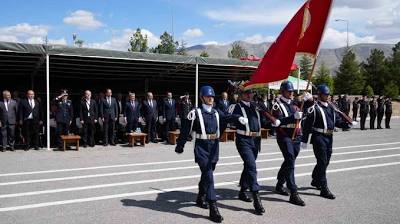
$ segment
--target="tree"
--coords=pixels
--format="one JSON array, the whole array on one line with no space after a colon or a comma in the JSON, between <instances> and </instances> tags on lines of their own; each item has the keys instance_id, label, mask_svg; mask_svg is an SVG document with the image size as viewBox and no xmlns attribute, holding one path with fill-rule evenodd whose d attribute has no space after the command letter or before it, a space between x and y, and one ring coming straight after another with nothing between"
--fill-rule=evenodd
<instances>
[{"instance_id":1,"label":"tree","mask_svg":"<svg viewBox=\"0 0 400 224\"><path fill-rule=\"evenodd\" d=\"M200 55L200 57L209 57L209 55L207 51L203 50Z\"/></svg>"},{"instance_id":2,"label":"tree","mask_svg":"<svg viewBox=\"0 0 400 224\"><path fill-rule=\"evenodd\" d=\"M177 54L180 55L184 55L182 56L188 55L186 47L186 42L183 40L181 40L181 44L180 44L178 49L177 50Z\"/></svg>"},{"instance_id":3,"label":"tree","mask_svg":"<svg viewBox=\"0 0 400 224\"><path fill-rule=\"evenodd\" d=\"M362 65L364 78L368 84L369 85L373 88L375 94L379 94L379 95L383 94L385 83L390 80L388 80L388 64L385 58L384 52L380 50L376 49L372 49L370 55L365 64Z\"/></svg>"},{"instance_id":4,"label":"tree","mask_svg":"<svg viewBox=\"0 0 400 224\"><path fill-rule=\"evenodd\" d=\"M232 44L232 48L233 49L229 50L228 55L229 58L236 58L238 59L249 56L247 50L243 47L241 46L239 42L235 42Z\"/></svg>"},{"instance_id":5,"label":"tree","mask_svg":"<svg viewBox=\"0 0 400 224\"><path fill-rule=\"evenodd\" d=\"M397 99L397 98L399 95L399 88L394 81L393 81L389 82L389 83L385 85L384 90L384 94L385 96L389 96L389 97Z\"/></svg>"},{"instance_id":6,"label":"tree","mask_svg":"<svg viewBox=\"0 0 400 224\"><path fill-rule=\"evenodd\" d=\"M350 48L349 50L345 52L338 70L334 79L335 89L336 94L359 94L363 91L364 83L363 77L360 71L360 67L358 62L356 61L356 57Z\"/></svg>"},{"instance_id":7,"label":"tree","mask_svg":"<svg viewBox=\"0 0 400 224\"><path fill-rule=\"evenodd\" d=\"M174 42L173 38L170 34L165 31L160 37L161 43L151 51L155 52L153 53L166 54L174 54L178 46L178 42Z\"/></svg>"},{"instance_id":8,"label":"tree","mask_svg":"<svg viewBox=\"0 0 400 224\"><path fill-rule=\"evenodd\" d=\"M311 58L309 56L305 55L303 55L300 60L300 69L301 75L300 75L302 79L307 80L308 80L308 76L311 71L313 63Z\"/></svg>"},{"instance_id":9,"label":"tree","mask_svg":"<svg viewBox=\"0 0 400 224\"><path fill-rule=\"evenodd\" d=\"M398 86L396 87L400 88L400 42L395 45L392 50L392 54L388 61L390 71L389 74L389 79L393 81Z\"/></svg>"},{"instance_id":10,"label":"tree","mask_svg":"<svg viewBox=\"0 0 400 224\"><path fill-rule=\"evenodd\" d=\"M139 27L130 39L129 43L131 47L127 50L129 51L134 52L147 52L148 48L148 40L147 35L143 36Z\"/></svg>"},{"instance_id":11,"label":"tree","mask_svg":"<svg viewBox=\"0 0 400 224\"><path fill-rule=\"evenodd\" d=\"M85 41L81 39L76 39L78 40L74 40L76 41L74 42L76 46L79 46L77 47L82 48Z\"/></svg>"},{"instance_id":12,"label":"tree","mask_svg":"<svg viewBox=\"0 0 400 224\"><path fill-rule=\"evenodd\" d=\"M363 91L363 95L365 95L370 97L374 95L374 93L373 88L369 85L367 85Z\"/></svg>"},{"instance_id":13,"label":"tree","mask_svg":"<svg viewBox=\"0 0 400 224\"><path fill-rule=\"evenodd\" d=\"M317 86L321 84L326 84L333 93L334 91L334 81L330 73L330 71L328 67L323 63L322 63L319 68L315 75L312 79L313 84Z\"/></svg>"}]
</instances>

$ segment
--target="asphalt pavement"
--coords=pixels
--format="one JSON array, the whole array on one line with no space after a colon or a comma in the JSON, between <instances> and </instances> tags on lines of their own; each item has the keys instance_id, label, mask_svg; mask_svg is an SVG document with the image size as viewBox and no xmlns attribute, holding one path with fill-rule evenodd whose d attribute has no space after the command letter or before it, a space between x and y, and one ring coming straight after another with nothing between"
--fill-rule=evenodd
<instances>
[{"instance_id":1,"label":"asphalt pavement","mask_svg":"<svg viewBox=\"0 0 400 224\"><path fill-rule=\"evenodd\" d=\"M102 223L106 224L119 223L211 223L208 219L208 211L194 206L200 172L193 158L193 146L190 142L186 145L184 154L178 155L174 152L174 146L162 144L150 144L145 147L130 147L126 146L83 148L79 151L20 151L0 153L0 223L30 223L34 224L53 223ZM321 198L318 191L310 186L310 174L315 163L311 145L300 153L296 166L296 179L300 194L306 203L304 208L288 203L288 197L275 194L273 190L276 183L276 174L282 162L282 157L274 138L262 141L262 149L257 162L259 184L263 187L260 193L266 212L263 216L254 215L252 204L237 200L238 182L243 165L233 142L220 143L220 160L214 173L220 211L224 218L224 223L372 223L400 223L400 119L393 119L391 129L360 131L358 127L348 132L334 132L334 151L328 173L328 181L331 191L337 195L336 201Z\"/></svg>"}]
</instances>

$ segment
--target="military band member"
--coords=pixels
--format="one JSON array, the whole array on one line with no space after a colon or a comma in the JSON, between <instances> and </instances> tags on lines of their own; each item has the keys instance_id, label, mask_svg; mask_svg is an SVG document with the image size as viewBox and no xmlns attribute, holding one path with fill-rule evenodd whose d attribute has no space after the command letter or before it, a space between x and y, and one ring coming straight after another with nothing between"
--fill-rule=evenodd
<instances>
[{"instance_id":1,"label":"military band member","mask_svg":"<svg viewBox=\"0 0 400 224\"><path fill-rule=\"evenodd\" d=\"M296 205L305 206L305 202L300 197L297 190L297 186L295 182L295 162L300 150L300 146L301 136L300 129L296 129L296 120L302 119L302 114L298 105L294 102L293 97L294 88L292 82L288 81L283 81L280 87L281 96L277 98L273 108L273 116L279 120L281 124L276 128L277 142L285 161L282 164L277 176L278 181L275 188L275 191L280 194L285 196L289 196L289 193L283 187L285 183L290 192L289 202ZM307 94L305 100L313 99L311 95Z\"/></svg>"},{"instance_id":2,"label":"military band member","mask_svg":"<svg viewBox=\"0 0 400 224\"><path fill-rule=\"evenodd\" d=\"M365 125L366 119L368 115L369 111L369 104L366 96L364 95L360 101L359 100L360 110L359 108L360 114L360 130L366 130Z\"/></svg>"},{"instance_id":3,"label":"military band member","mask_svg":"<svg viewBox=\"0 0 400 224\"><path fill-rule=\"evenodd\" d=\"M375 98L373 95L369 103L369 107L370 123L370 129L373 130L375 129L375 122L377 114L377 102L376 104Z\"/></svg>"},{"instance_id":4,"label":"military band member","mask_svg":"<svg viewBox=\"0 0 400 224\"><path fill-rule=\"evenodd\" d=\"M81 100L80 105L80 121L82 125L83 129L83 147L87 147L89 144L90 148L95 146L95 141L94 136L96 128L95 125L98 121L98 107L96 101L91 98L91 91L87 90L84 93L84 98Z\"/></svg>"},{"instance_id":5,"label":"military band member","mask_svg":"<svg viewBox=\"0 0 400 224\"><path fill-rule=\"evenodd\" d=\"M201 171L201 178L199 184L199 193L196 202L197 205L202 208L210 208L209 219L215 222L222 222L223 218L219 212L216 202L216 194L214 186L214 181L213 172L215 169L219 156L219 139L220 135L224 130L226 123L238 119L233 116L227 115L225 113L213 108L215 94L213 88L209 86L203 86L200 91L200 96L203 104L189 113L188 118L191 122L182 128L181 133L177 141L175 152L179 153L183 153L184 146L187 141L188 137L191 132L195 140L194 146L195 162L198 164Z\"/></svg>"},{"instance_id":6,"label":"military band member","mask_svg":"<svg viewBox=\"0 0 400 224\"><path fill-rule=\"evenodd\" d=\"M387 97L385 101L385 127L386 129L390 129L390 121L392 114L392 105L391 98L389 97Z\"/></svg>"},{"instance_id":7,"label":"military band member","mask_svg":"<svg viewBox=\"0 0 400 224\"><path fill-rule=\"evenodd\" d=\"M343 128L350 128L358 123L354 121L351 124L343 119L341 114L332 104L327 101L331 90L325 85L320 85L317 87L318 93L318 99L314 106L310 107L307 111L306 117L303 124L303 133L301 147L303 148L307 148L307 144L310 134L312 134L311 139L311 143L313 147L314 154L317 160L317 164L314 168L312 175L312 180L311 185L320 190L320 195L325 198L330 199L335 199L335 195L329 190L326 174L326 171L329 164L332 152L333 137L334 127Z\"/></svg>"},{"instance_id":8,"label":"military band member","mask_svg":"<svg viewBox=\"0 0 400 224\"><path fill-rule=\"evenodd\" d=\"M377 129L382 129L381 124L383 119L384 113L385 115L384 109L384 105L385 101L383 97L384 96L379 96L377 100Z\"/></svg>"},{"instance_id":9,"label":"military band member","mask_svg":"<svg viewBox=\"0 0 400 224\"><path fill-rule=\"evenodd\" d=\"M56 106L55 117L56 125L57 123L56 132L58 148L62 148L63 144L61 137L61 135L68 135L73 118L73 108L72 101L68 99L68 94L67 90L62 90L60 95L54 99L54 105Z\"/></svg>"}]
</instances>

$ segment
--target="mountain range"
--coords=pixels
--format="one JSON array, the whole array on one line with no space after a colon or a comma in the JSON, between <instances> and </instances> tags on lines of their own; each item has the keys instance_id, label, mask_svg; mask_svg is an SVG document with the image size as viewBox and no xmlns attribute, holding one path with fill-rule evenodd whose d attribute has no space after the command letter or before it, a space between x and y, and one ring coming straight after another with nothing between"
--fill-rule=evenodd
<instances>
[{"instance_id":1,"label":"mountain range","mask_svg":"<svg viewBox=\"0 0 400 224\"><path fill-rule=\"evenodd\" d=\"M329 49L321 49L317 63L317 68L323 62L330 70L333 77L336 73L336 71L339 66L346 48L342 47L343 48ZM190 55L199 56L202 51L206 51L210 57L217 58L228 58L228 52L231 48L231 44L212 44L208 45L197 45L187 48L188 54ZM392 54L393 44L387 44L368 43L364 44L358 44L350 46L356 56L358 62L365 62L368 57L369 57L371 50L376 49L382 50L387 58ZM244 41L237 41L240 45L246 49L249 55L253 55L262 58L272 43L271 42L267 42L256 44L249 43ZM301 56L297 55L295 60L298 65Z\"/></svg>"}]
</instances>

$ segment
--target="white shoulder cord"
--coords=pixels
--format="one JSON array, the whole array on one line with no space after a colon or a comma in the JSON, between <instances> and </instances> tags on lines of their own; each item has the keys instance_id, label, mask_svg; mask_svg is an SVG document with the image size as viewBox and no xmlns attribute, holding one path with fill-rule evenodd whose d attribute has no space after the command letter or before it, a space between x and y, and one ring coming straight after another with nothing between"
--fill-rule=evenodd
<instances>
[{"instance_id":1,"label":"white shoulder cord","mask_svg":"<svg viewBox=\"0 0 400 224\"><path fill-rule=\"evenodd\" d=\"M284 116L287 117L289 116L287 111L285 107L280 100L281 99L277 99L277 102L280 108L281 108L281 112L283 112Z\"/></svg>"},{"instance_id":2,"label":"white shoulder cord","mask_svg":"<svg viewBox=\"0 0 400 224\"><path fill-rule=\"evenodd\" d=\"M204 120L202 115L201 110L200 108L197 108L198 116L199 116L199 120L201 131L201 138L203 139L207 139L207 137L205 129Z\"/></svg>"},{"instance_id":3,"label":"white shoulder cord","mask_svg":"<svg viewBox=\"0 0 400 224\"><path fill-rule=\"evenodd\" d=\"M320 110L323 121L324 127L324 132L328 131L327 130L327 124L326 117L325 113L321 107L317 104L317 106L319 109Z\"/></svg>"},{"instance_id":4,"label":"white shoulder cord","mask_svg":"<svg viewBox=\"0 0 400 224\"><path fill-rule=\"evenodd\" d=\"M247 119L248 118L245 110L244 107L243 107L239 104L238 104L241 109L243 117ZM250 129L248 121L245 126L246 130L246 135L250 135Z\"/></svg>"},{"instance_id":5,"label":"white shoulder cord","mask_svg":"<svg viewBox=\"0 0 400 224\"><path fill-rule=\"evenodd\" d=\"M220 122L219 121L220 119L218 111L215 111L215 114L217 122L217 133L216 133L218 140L220 136Z\"/></svg>"}]
</instances>

